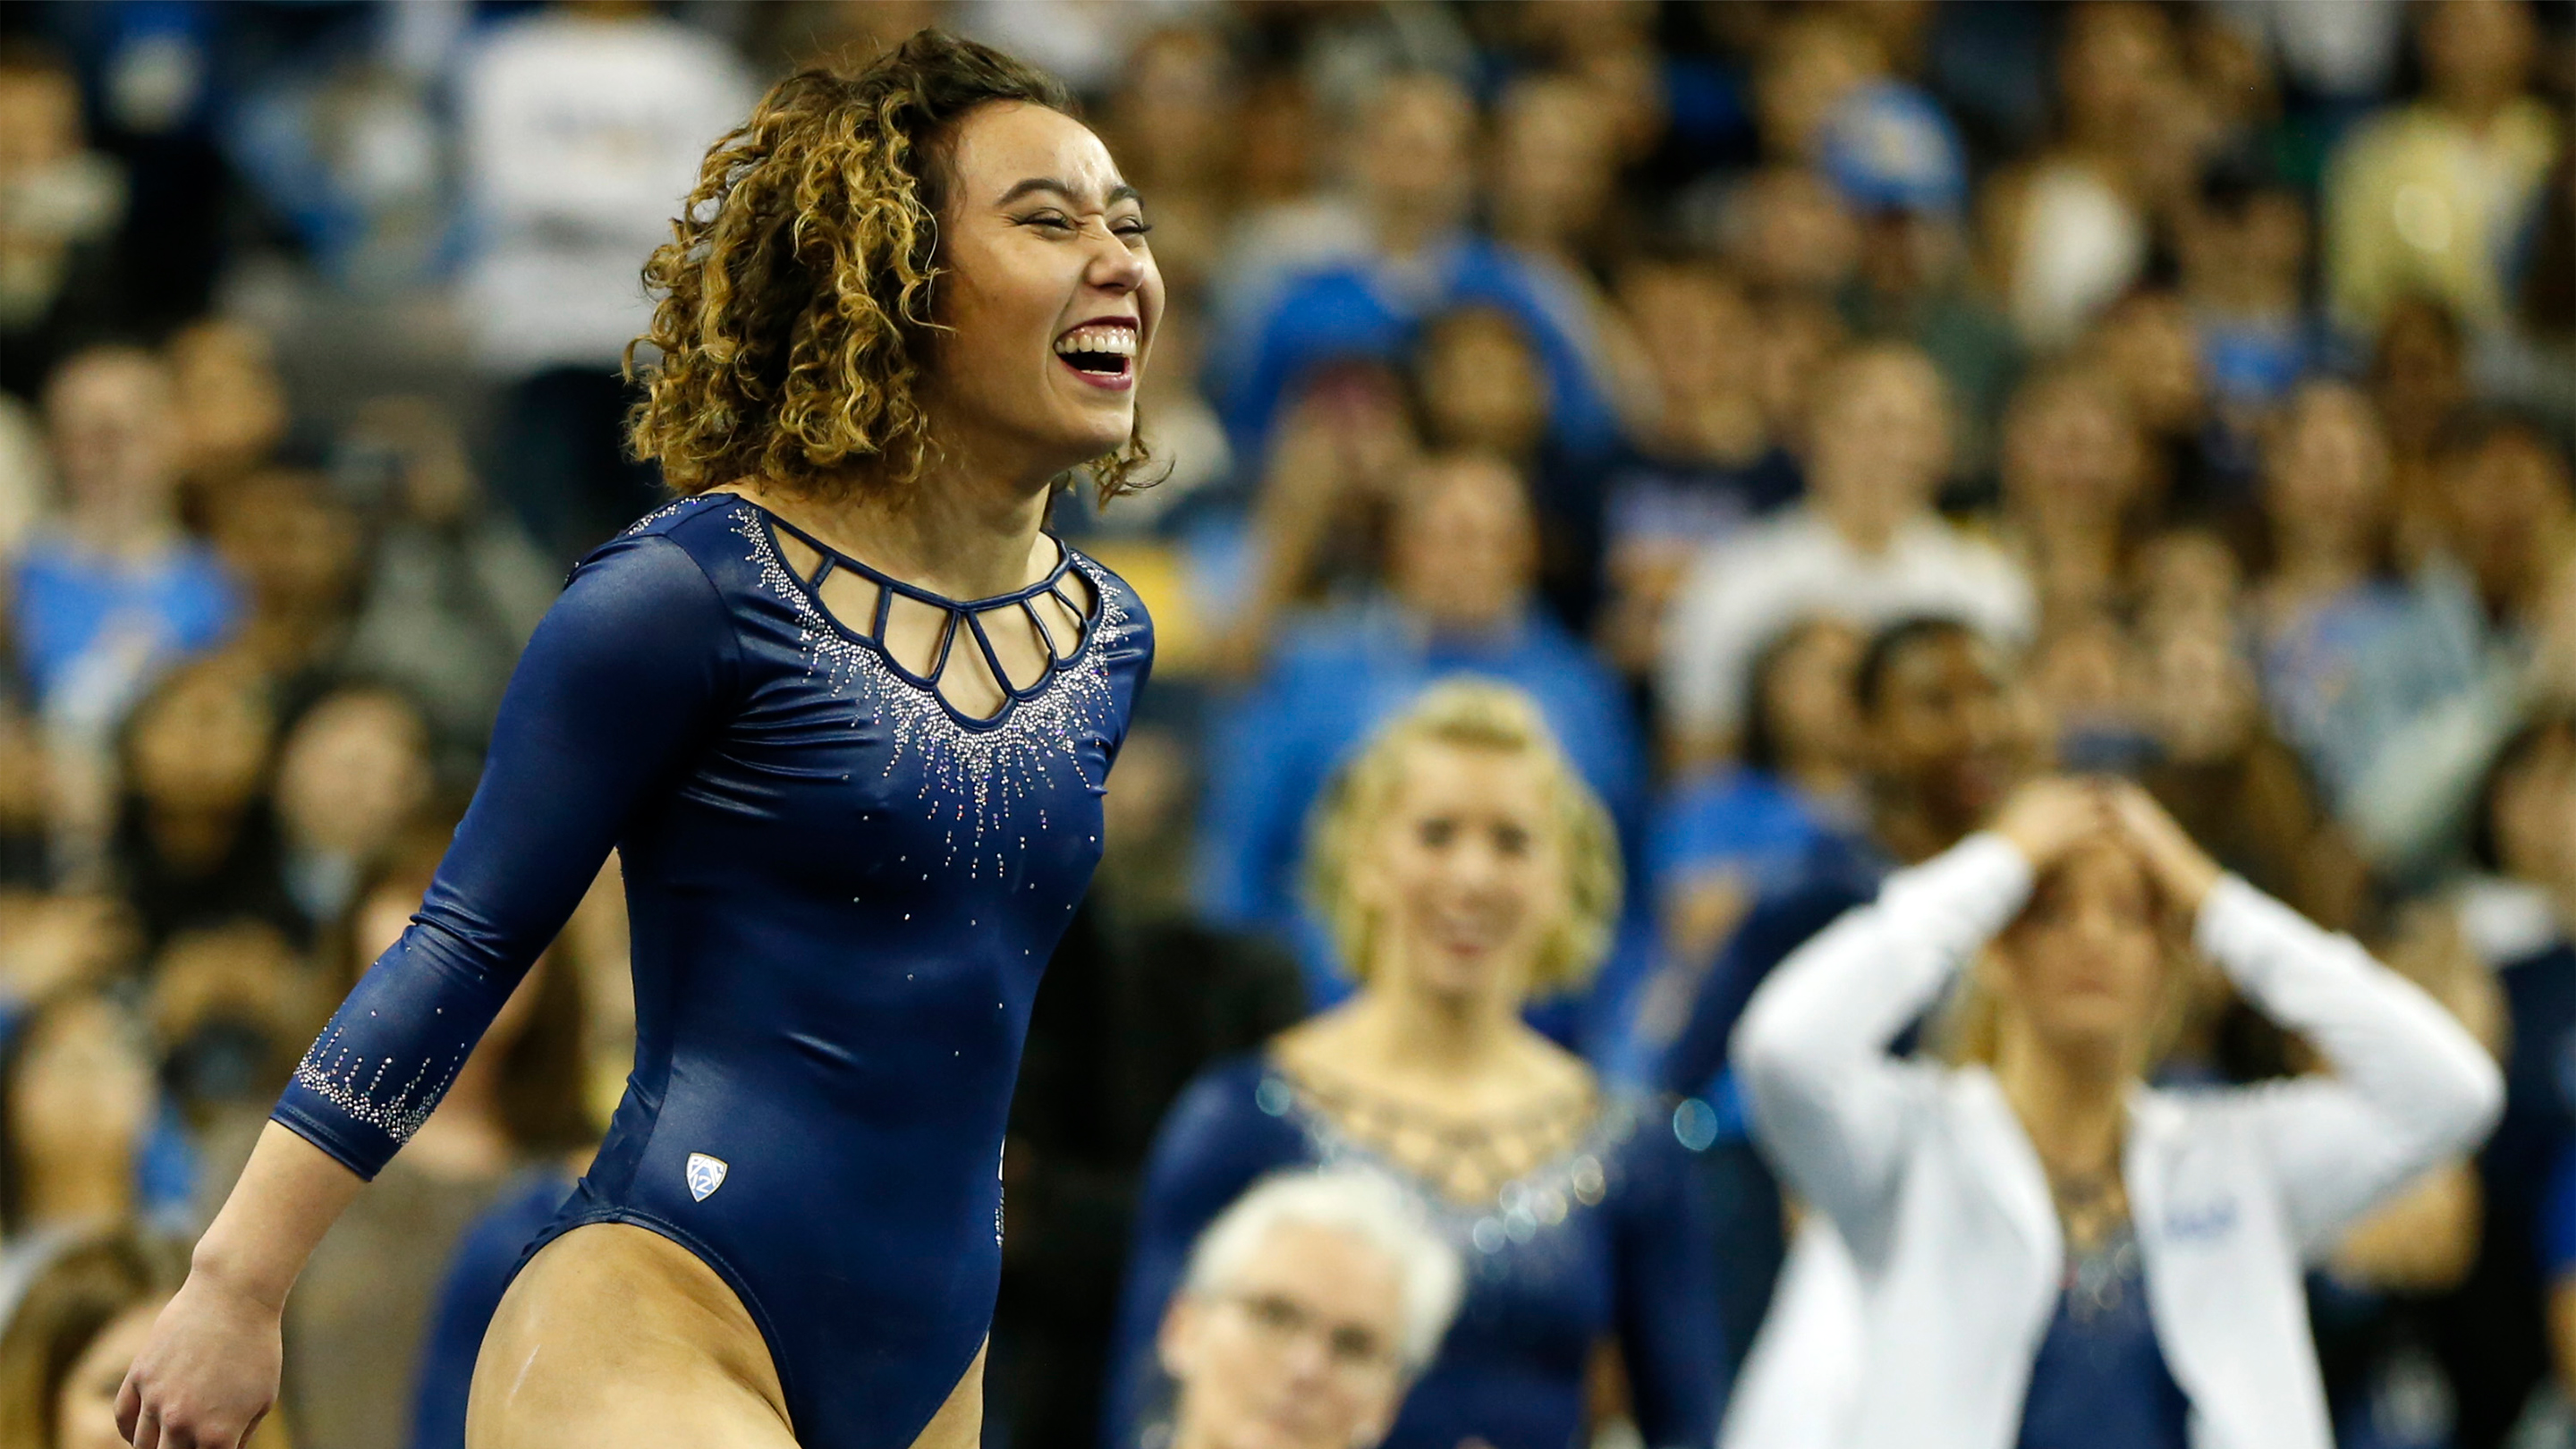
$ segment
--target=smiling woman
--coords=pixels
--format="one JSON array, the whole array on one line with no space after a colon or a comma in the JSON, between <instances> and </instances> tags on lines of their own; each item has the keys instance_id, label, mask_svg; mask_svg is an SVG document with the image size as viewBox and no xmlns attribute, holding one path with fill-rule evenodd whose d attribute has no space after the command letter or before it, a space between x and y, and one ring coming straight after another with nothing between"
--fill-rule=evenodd
<instances>
[{"instance_id":1,"label":"smiling woman","mask_svg":"<svg viewBox=\"0 0 2576 1449\"><path fill-rule=\"evenodd\" d=\"M627 1091L593 1166L526 1255L483 1340L466 1431L473 1449L654 1445L962 1449L980 1440L982 1349L1000 1271L1002 1132L1036 981L1100 857L1101 792L1152 658L1151 622L1126 584L1042 530L1051 495L1077 467L1115 494L1136 468L1134 392L1163 304L1137 196L1050 79L989 49L924 31L852 78L811 71L784 82L715 150L647 279L661 294L634 441L684 494L584 560L529 645L502 705L482 786L409 931L375 963L314 1046L119 1397L120 1424L140 1449L232 1449L275 1398L281 1300L322 1231L432 1111L517 983L617 848L631 914L638 1053Z\"/></svg>"},{"instance_id":2,"label":"smiling woman","mask_svg":"<svg viewBox=\"0 0 2576 1449\"><path fill-rule=\"evenodd\" d=\"M1143 258L1143 206L1054 80L984 47L925 36L857 78L809 70L779 84L740 131L712 149L670 241L646 263L646 282L661 294L652 330L628 352L655 351L632 441L683 494L754 476L793 492L831 494L861 483L916 480L941 444L932 420L939 385L995 381L1013 393L1003 411L1028 412L1027 373L1061 357L1066 371L1120 394L1133 386L1146 325L1160 316L1160 279L1134 278L1123 298L1068 317L1063 271L1103 233ZM1144 457L1130 407L1085 418L1098 433L1087 456L1104 497L1124 490ZM1008 125L961 123L979 107L1008 114ZM1003 362L1002 378L961 364Z\"/></svg>"},{"instance_id":3,"label":"smiling woman","mask_svg":"<svg viewBox=\"0 0 2576 1449\"><path fill-rule=\"evenodd\" d=\"M1362 749L1319 809L1311 833L1313 889L1362 988L1346 1003L1276 1037L1259 1057L1221 1063L1200 1076L1163 1123L1149 1167L1121 1316L1112 1446L1122 1449L1156 1441L1161 1367L1181 1382L1175 1412L1191 1407L1188 1365L1152 1351L1166 1304L1191 1294L1188 1245L1265 1173L1317 1164L1369 1169L1397 1187L1471 1265L1458 1320L1389 1423L1333 1447L1382 1441L1390 1449L1562 1449L1584 1431L1595 1351L1612 1342L1625 1369L1636 1427L1654 1449L1714 1441L1722 1360L1707 1210L1689 1166L1687 1124L1667 1103L1616 1086L1524 1024L1520 1009L1533 992L1581 982L1601 958L1618 915L1619 869L1609 815L1570 764L1528 697L1505 685L1459 679L1433 687ZM1325 1444L1282 1434L1268 1443Z\"/></svg>"}]
</instances>

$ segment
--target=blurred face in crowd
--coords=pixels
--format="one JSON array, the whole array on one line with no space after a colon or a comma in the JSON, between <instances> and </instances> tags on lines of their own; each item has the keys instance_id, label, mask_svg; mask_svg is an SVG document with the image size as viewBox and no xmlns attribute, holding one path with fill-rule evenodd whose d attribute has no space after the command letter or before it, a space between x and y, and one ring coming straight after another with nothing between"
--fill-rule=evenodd
<instances>
[{"instance_id":1,"label":"blurred face in crowd","mask_svg":"<svg viewBox=\"0 0 2576 1449\"><path fill-rule=\"evenodd\" d=\"M56 1441L52 1449L124 1449L127 1442L116 1424L116 1400L127 1372L144 1345L165 1301L157 1298L132 1307L109 1322L75 1360L59 1388L55 1405Z\"/></svg>"},{"instance_id":2,"label":"blurred face in crowd","mask_svg":"<svg viewBox=\"0 0 2576 1449\"><path fill-rule=\"evenodd\" d=\"M2177 232L2185 279L2192 296L2205 306L2242 313L2296 306L2309 242L2308 217L2296 193L2283 189L2265 189L2227 205L2197 203L2183 207Z\"/></svg>"},{"instance_id":3,"label":"blurred face in crowd","mask_svg":"<svg viewBox=\"0 0 2576 1449\"><path fill-rule=\"evenodd\" d=\"M2015 511L2044 532L2058 525L2095 529L2114 526L2135 503L2146 478L2145 445L2115 384L2107 377L2076 374L2041 380L2023 394L2007 414L2002 442L2004 490Z\"/></svg>"},{"instance_id":4,"label":"blurred face in crowd","mask_svg":"<svg viewBox=\"0 0 2576 1449\"><path fill-rule=\"evenodd\" d=\"M126 1012L102 995L77 995L54 1002L21 1027L27 1035L8 1086L8 1133L18 1157L10 1169L20 1188L22 1208L40 1207L46 1190L96 1173L82 1169L129 1161L154 1108L154 1065L140 1031Z\"/></svg>"},{"instance_id":5,"label":"blurred face in crowd","mask_svg":"<svg viewBox=\"0 0 2576 1449\"><path fill-rule=\"evenodd\" d=\"M1515 81L1506 94L1497 117L1491 194L1497 234L1546 252L1576 245L1601 219L1617 169L1609 127L1610 109L1590 85L1567 77L1535 75Z\"/></svg>"},{"instance_id":6,"label":"blurred face in crowd","mask_svg":"<svg viewBox=\"0 0 2576 1449\"><path fill-rule=\"evenodd\" d=\"M2140 550L2137 572L2142 596L2140 611L2151 628L2198 626L2222 630L2231 627L2242 586L2241 569L2233 551L2217 535L2196 528L2163 532Z\"/></svg>"},{"instance_id":7,"label":"blurred face in crowd","mask_svg":"<svg viewBox=\"0 0 2576 1449\"><path fill-rule=\"evenodd\" d=\"M2562 720L2539 733L2498 768L2487 798L2488 817L2499 869L2505 874L2532 883L2576 886L2576 831L2567 827L2576 820L2570 809L2576 807L2576 721Z\"/></svg>"},{"instance_id":8,"label":"blurred face in crowd","mask_svg":"<svg viewBox=\"0 0 2576 1449\"><path fill-rule=\"evenodd\" d=\"M1814 160L1819 128L1836 106L1851 91L1884 71L1886 61L1869 32L1840 16L1809 11L1780 22L1764 55L1755 79L1757 115L1765 148L1773 157Z\"/></svg>"},{"instance_id":9,"label":"blurred face in crowd","mask_svg":"<svg viewBox=\"0 0 2576 1449\"><path fill-rule=\"evenodd\" d=\"M1173 1449L1367 1449L1384 1438L1407 1387L1401 1359L1403 1304L1400 1274L1383 1252L1343 1229L1287 1221L1277 1226L1220 1291L1178 1296L1165 1318L1158 1343L1161 1362L1178 1384Z\"/></svg>"},{"instance_id":10,"label":"blurred face in crowd","mask_svg":"<svg viewBox=\"0 0 2576 1449\"><path fill-rule=\"evenodd\" d=\"M189 666L144 702L130 722L130 786L157 812L184 815L232 813L248 805L262 784L276 727L273 712L255 681L221 664Z\"/></svg>"},{"instance_id":11,"label":"blurred face in crowd","mask_svg":"<svg viewBox=\"0 0 2576 1449\"><path fill-rule=\"evenodd\" d=\"M79 95L76 81L70 73L46 66L0 65L0 189L8 187L39 170L79 151L83 143Z\"/></svg>"},{"instance_id":12,"label":"blurred face in crowd","mask_svg":"<svg viewBox=\"0 0 2576 1449\"><path fill-rule=\"evenodd\" d=\"M384 469L397 492L382 501L392 509L423 523L440 526L460 519L480 497L480 489L457 422L449 411L427 397L398 395L373 399L361 407L343 442L346 451Z\"/></svg>"},{"instance_id":13,"label":"blurred face in crowd","mask_svg":"<svg viewBox=\"0 0 2576 1449\"><path fill-rule=\"evenodd\" d=\"M2360 564L2385 524L2388 463L2386 443L2371 405L2358 391L2342 383L2315 383L2302 388L2285 412L2265 454L2266 480L2262 498L2276 538L2286 554Z\"/></svg>"},{"instance_id":14,"label":"blurred face in crowd","mask_svg":"<svg viewBox=\"0 0 2576 1449\"><path fill-rule=\"evenodd\" d=\"M1438 447L1485 449L1517 458L1535 450L1548 421L1546 383L1536 355L1518 326L1504 314L1482 309L1454 313L1436 322L1425 336L1419 359L1419 384L1431 440Z\"/></svg>"},{"instance_id":15,"label":"blurred face in crowd","mask_svg":"<svg viewBox=\"0 0 2576 1449\"><path fill-rule=\"evenodd\" d=\"M1759 283L1812 292L1836 287L1858 264L1861 246L1861 227L1832 186L1809 168L1780 166L1767 169L1746 183L1732 224L1735 228L1734 255L1748 277Z\"/></svg>"},{"instance_id":16,"label":"blurred face in crowd","mask_svg":"<svg viewBox=\"0 0 2576 1449\"><path fill-rule=\"evenodd\" d=\"M1224 44L1210 31L1195 27L1171 27L1147 36L1128 57L1127 72L1115 102L1120 151L1141 180L1157 187L1193 187L1218 183L1236 139L1231 125L1236 81Z\"/></svg>"},{"instance_id":17,"label":"blurred face in crowd","mask_svg":"<svg viewBox=\"0 0 2576 1449\"><path fill-rule=\"evenodd\" d=\"M2159 101L2169 99L2178 56L2170 21L2155 7L2126 0L2100 0L2071 10L2060 52L2060 97L2071 136L2082 143L2127 144L2153 125L2152 109Z\"/></svg>"},{"instance_id":18,"label":"blurred face in crowd","mask_svg":"<svg viewBox=\"0 0 2576 1449\"><path fill-rule=\"evenodd\" d=\"M1424 463L1401 490L1388 545L1391 588L1415 616L1440 632L1475 633L1506 626L1518 619L1526 607L1535 559L1534 529L1526 493L1517 475L1501 460L1482 454L1461 454Z\"/></svg>"},{"instance_id":19,"label":"blurred face in crowd","mask_svg":"<svg viewBox=\"0 0 2576 1449\"><path fill-rule=\"evenodd\" d=\"M242 573L262 613L300 616L339 612L348 604L360 564L361 530L354 513L315 474L275 469L243 481L228 492L215 521L216 542L228 561Z\"/></svg>"},{"instance_id":20,"label":"blurred face in crowd","mask_svg":"<svg viewBox=\"0 0 2576 1449\"><path fill-rule=\"evenodd\" d=\"M1993 944L1993 983L2001 1010L2005 1041L2023 1034L2053 1053L2135 1066L2157 1020L2168 975L2158 899L2141 864L2127 847L2107 842L2080 847L2039 881L2025 910Z\"/></svg>"},{"instance_id":21,"label":"blurred face in crowd","mask_svg":"<svg viewBox=\"0 0 2576 1449\"><path fill-rule=\"evenodd\" d=\"M1750 397L1756 392L1761 356L1755 315L1741 288L1723 277L1689 266L1654 266L1638 269L1626 279L1625 300L1640 342L1654 366L1669 427L1678 423L1668 415L1718 397Z\"/></svg>"},{"instance_id":22,"label":"blurred face in crowd","mask_svg":"<svg viewBox=\"0 0 2576 1449\"><path fill-rule=\"evenodd\" d=\"M1416 244L1460 221L1468 205L1473 179L1472 152L1477 122L1472 100L1452 80L1420 72L1390 80L1365 117L1358 137L1357 172L1360 186L1382 228L1397 233L1406 244Z\"/></svg>"},{"instance_id":23,"label":"blurred face in crowd","mask_svg":"<svg viewBox=\"0 0 2576 1449\"><path fill-rule=\"evenodd\" d=\"M2557 562L2576 504L2570 501L2568 466L2545 442L2520 430L2501 432L2474 449L2448 460L2442 476L2452 513L2452 547L2473 572L2492 606L2504 606L2540 584Z\"/></svg>"},{"instance_id":24,"label":"blurred face in crowd","mask_svg":"<svg viewBox=\"0 0 2576 1449\"><path fill-rule=\"evenodd\" d=\"M264 921L244 920L176 933L150 964L148 1014L157 1039L165 1044L164 1079L191 1104L262 1097L279 1089L312 1022L299 956L278 929Z\"/></svg>"},{"instance_id":25,"label":"blurred face in crowd","mask_svg":"<svg viewBox=\"0 0 2576 1449\"><path fill-rule=\"evenodd\" d=\"M55 461L74 511L111 526L166 528L179 444L169 370L149 352L113 346L77 354L56 371L46 390L46 414Z\"/></svg>"},{"instance_id":26,"label":"blurred face in crowd","mask_svg":"<svg viewBox=\"0 0 2576 1449\"><path fill-rule=\"evenodd\" d=\"M87 894L59 891L44 895L0 893L0 983L20 1001L35 1000L56 989L75 984L96 986L129 966L140 952L143 932L132 910L121 898L103 893Z\"/></svg>"},{"instance_id":27,"label":"blurred face in crowd","mask_svg":"<svg viewBox=\"0 0 2576 1449\"><path fill-rule=\"evenodd\" d=\"M1765 712L1770 733L1788 764L1811 759L1838 765L1854 759L1858 746L1858 721L1851 697L1854 672L1865 643L1856 630L1838 620L1820 619L1799 628L1781 650L1762 679L1757 707Z\"/></svg>"},{"instance_id":28,"label":"blurred face in crowd","mask_svg":"<svg viewBox=\"0 0 2576 1449\"><path fill-rule=\"evenodd\" d=\"M1238 148L1234 176L1240 197L1249 202L1273 201L1305 193L1313 183L1317 162L1315 135L1318 124L1312 98L1296 75L1270 75L1249 85L1238 118Z\"/></svg>"},{"instance_id":29,"label":"blurred face in crowd","mask_svg":"<svg viewBox=\"0 0 2576 1449\"><path fill-rule=\"evenodd\" d=\"M2477 113L2520 94L2527 80L2539 39L2531 8L2520 0L2442 0L2426 10L2419 35L2428 80L2433 93L2452 108Z\"/></svg>"},{"instance_id":30,"label":"blurred face in crowd","mask_svg":"<svg viewBox=\"0 0 2576 1449\"><path fill-rule=\"evenodd\" d=\"M1949 422L1942 380L1928 359L1910 349L1874 348L1853 354L1818 379L1809 444L1811 497L1817 509L1847 535L1883 546L1886 531L1925 512L1946 472L1950 457Z\"/></svg>"},{"instance_id":31,"label":"blurred face in crowd","mask_svg":"<svg viewBox=\"0 0 2576 1449\"><path fill-rule=\"evenodd\" d=\"M2403 449L2420 455L2442 424L2468 397L2462 335L2439 303L2421 296L2409 296L2392 305L2379 337L2373 371L2373 394L2393 440Z\"/></svg>"},{"instance_id":32,"label":"blurred face in crowd","mask_svg":"<svg viewBox=\"0 0 2576 1449\"><path fill-rule=\"evenodd\" d=\"M1206 28L1177 26L1149 34L1130 55L1120 91L1113 99L1106 129L1131 179L1154 195L1156 217L1151 246L1168 291L1189 296L1217 264L1226 238L1229 195L1241 139L1235 71L1225 46ZM1167 355L1160 374L1182 376L1187 364ZM1157 342L1157 351L1169 351L1169 333Z\"/></svg>"},{"instance_id":33,"label":"blurred face in crowd","mask_svg":"<svg viewBox=\"0 0 2576 1449\"><path fill-rule=\"evenodd\" d=\"M2147 645L2145 662L2149 689L2149 719L2170 760L2184 764L2206 763L2234 757L2261 725L2261 698L2252 670L2235 646L2233 632L2214 619L2191 624L2176 624L2154 634Z\"/></svg>"},{"instance_id":34,"label":"blurred face in crowd","mask_svg":"<svg viewBox=\"0 0 2576 1449\"><path fill-rule=\"evenodd\" d=\"M1761 308L1758 319L1759 351L1757 381L1762 408L1774 436L1802 448L1806 445L1816 383L1845 333L1831 306L1818 297L1790 295L1773 298Z\"/></svg>"},{"instance_id":35,"label":"blurred face in crowd","mask_svg":"<svg viewBox=\"0 0 2576 1449\"><path fill-rule=\"evenodd\" d=\"M2101 359L2118 380L2140 422L2153 434L2171 438L2197 429L2205 409L2206 393L2193 326L2186 305L2172 292L2149 292L2130 297L2113 309L2097 335Z\"/></svg>"},{"instance_id":36,"label":"blurred face in crowd","mask_svg":"<svg viewBox=\"0 0 2576 1449\"><path fill-rule=\"evenodd\" d=\"M936 309L945 331L932 350L923 397L950 437L987 437L1018 458L1008 466L1052 473L1125 444L1134 424L1135 389L1164 306L1163 284L1145 240L1143 211L1098 137L1078 122L1044 106L1004 101L977 108L959 124L947 159L951 182L942 220L943 279Z\"/></svg>"},{"instance_id":37,"label":"blurred face in crowd","mask_svg":"<svg viewBox=\"0 0 2576 1449\"><path fill-rule=\"evenodd\" d=\"M273 346L264 334L242 323L214 320L194 324L177 335L167 348L175 379L184 470L200 479L228 477L263 462L285 437L289 420L285 388L276 368Z\"/></svg>"},{"instance_id":38,"label":"blurred face in crowd","mask_svg":"<svg viewBox=\"0 0 2576 1449\"><path fill-rule=\"evenodd\" d=\"M1417 991L1458 1003L1521 999L1546 936L1567 909L1565 860L1554 824L1544 763L1529 753L1428 741L1413 745L1401 785L1352 874L1358 901L1380 923L1370 988Z\"/></svg>"},{"instance_id":39,"label":"blurred face in crowd","mask_svg":"<svg viewBox=\"0 0 2576 1449\"><path fill-rule=\"evenodd\" d=\"M1874 707L1865 714L1866 761L1879 776L1881 788L1895 792L1926 817L1961 835L1986 820L2028 770L2032 755L2027 702L1993 647L1971 633L1943 631L1917 638L1884 662Z\"/></svg>"},{"instance_id":40,"label":"blurred face in crowd","mask_svg":"<svg viewBox=\"0 0 2576 1449\"><path fill-rule=\"evenodd\" d=\"M361 859L371 858L390 842L427 797L431 785L426 729L418 714L397 695L350 690L317 703L295 726L280 756L276 794L280 817L290 837L302 846Z\"/></svg>"}]
</instances>

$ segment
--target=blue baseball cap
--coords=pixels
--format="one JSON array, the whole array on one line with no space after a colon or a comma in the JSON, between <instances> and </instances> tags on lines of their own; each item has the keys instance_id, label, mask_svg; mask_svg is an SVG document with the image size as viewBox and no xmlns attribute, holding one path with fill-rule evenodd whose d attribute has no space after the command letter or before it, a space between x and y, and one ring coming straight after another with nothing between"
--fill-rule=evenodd
<instances>
[{"instance_id":1,"label":"blue baseball cap","mask_svg":"<svg viewBox=\"0 0 2576 1449\"><path fill-rule=\"evenodd\" d=\"M1966 158L1957 132L1937 102L1917 88L1883 80L1857 88L1836 106L1822 128L1821 170L1854 208L1867 212L1894 211L1956 213L1967 196Z\"/></svg>"}]
</instances>

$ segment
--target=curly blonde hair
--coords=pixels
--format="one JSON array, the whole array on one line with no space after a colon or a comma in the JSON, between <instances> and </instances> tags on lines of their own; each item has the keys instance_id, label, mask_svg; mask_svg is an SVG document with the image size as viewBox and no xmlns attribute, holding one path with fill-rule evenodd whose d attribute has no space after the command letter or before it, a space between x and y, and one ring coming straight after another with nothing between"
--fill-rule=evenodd
<instances>
[{"instance_id":1,"label":"curly blonde hair","mask_svg":"<svg viewBox=\"0 0 2576 1449\"><path fill-rule=\"evenodd\" d=\"M1071 97L1057 80L990 47L924 29L853 75L809 68L776 84L742 125L710 149L668 241L650 256L642 278L657 302L650 331L626 349L626 372L646 387L628 422L632 451L660 463L665 483L683 495L755 476L809 496L845 489L860 471L895 485L914 481L939 447L916 393L934 336L940 217L950 193L949 151L964 116L987 103L1023 102L1073 114ZM1134 431L1124 446L1085 466L1103 499L1130 489L1147 451ZM658 357L639 367L638 351L649 344Z\"/></svg>"},{"instance_id":2,"label":"curly blonde hair","mask_svg":"<svg viewBox=\"0 0 2576 1449\"><path fill-rule=\"evenodd\" d=\"M1624 885L1616 832L1608 811L1571 764L1530 696L1513 686L1486 680L1460 679L1433 686L1377 733L1319 801L1309 823L1306 869L1309 898L1328 924L1342 961L1352 976L1367 980L1377 942L1378 920L1356 893L1353 868L1398 800L1414 745L1434 743L1527 757L1541 764L1564 875L1564 908L1540 945L1529 985L1537 993L1582 985L1608 953Z\"/></svg>"}]
</instances>

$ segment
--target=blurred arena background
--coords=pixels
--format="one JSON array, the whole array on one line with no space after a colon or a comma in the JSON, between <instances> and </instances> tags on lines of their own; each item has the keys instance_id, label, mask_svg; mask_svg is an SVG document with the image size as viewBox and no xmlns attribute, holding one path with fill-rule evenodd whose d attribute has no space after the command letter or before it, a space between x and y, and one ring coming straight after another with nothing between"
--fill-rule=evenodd
<instances>
[{"instance_id":1,"label":"blurred arena background","mask_svg":"<svg viewBox=\"0 0 2576 1449\"><path fill-rule=\"evenodd\" d=\"M1529 689L1616 815L1632 888L1611 964L1532 1018L1614 1078L1669 1087L1728 1216L1718 1247L1731 1352L1751 1341L1779 1255L1778 1203L1726 1091L1672 1056L1748 914L1871 839L1885 792L1973 781L1993 743L1930 743L1904 779L1858 716L1852 672L1874 630L1925 613L1965 619L2015 655L2008 733L2066 765L2138 777L2226 864L2424 983L2505 1059L2511 1102L2492 1144L2359 1232L2311 1283L2311 1312L2346 1449L2576 1443L2576 480L2576 6L2492 0L2174 3L824 3L14 2L0 13L0 1313L0 1445L90 1446L53 1407L110 1317L167 1285L312 1031L413 909L468 792L507 671L571 562L656 501L657 479L622 452L620 354L648 316L636 274L709 145L794 67L856 63L926 23L998 44L1068 80L1145 201L1172 305L1143 388L1143 427L1169 476L1103 511L1068 492L1057 525L1136 584L1160 625L1161 662L1109 794L1109 857L1040 999L1007 1161L1012 1220L986 1442L1028 1449L1092 1443L1140 1168L1164 1108L1196 1071L1350 990L1297 886L1305 814L1345 751L1434 678L1474 671ZM257 1442L307 1449L448 1449L472 1351L440 1306L541 1222L616 1101L631 1047L619 887L609 872L432 1124L326 1242L290 1309L285 1410ZM2262 1037L2220 990L2201 1003L2174 1072L2236 1082L2299 1069L2300 1044ZM1614 1374L1595 1390L1596 1444L1627 1443Z\"/></svg>"}]
</instances>

